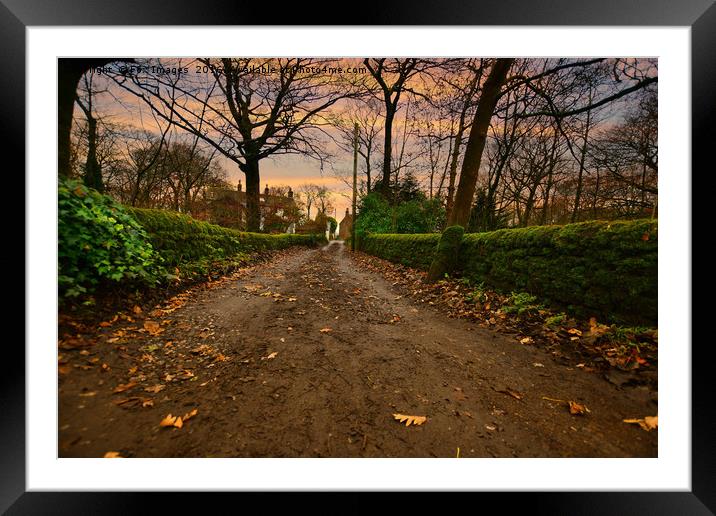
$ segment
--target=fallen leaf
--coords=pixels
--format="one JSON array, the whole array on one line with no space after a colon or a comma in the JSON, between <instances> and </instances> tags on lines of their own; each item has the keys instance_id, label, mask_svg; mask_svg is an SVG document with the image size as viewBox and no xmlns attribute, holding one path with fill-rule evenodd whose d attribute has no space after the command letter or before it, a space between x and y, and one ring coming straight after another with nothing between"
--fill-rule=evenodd
<instances>
[{"instance_id":1,"label":"fallen leaf","mask_svg":"<svg viewBox=\"0 0 716 516\"><path fill-rule=\"evenodd\" d=\"M178 416L172 416L172 414L168 414L160 423L160 427L172 427L181 428L183 425L182 417Z\"/></svg>"},{"instance_id":2,"label":"fallen leaf","mask_svg":"<svg viewBox=\"0 0 716 516\"><path fill-rule=\"evenodd\" d=\"M137 305L133 307L133 312L138 315L142 313L142 308Z\"/></svg>"},{"instance_id":3,"label":"fallen leaf","mask_svg":"<svg viewBox=\"0 0 716 516\"><path fill-rule=\"evenodd\" d=\"M154 336L158 335L164 331L160 326L160 324L154 321L148 320L144 322L144 328L150 335Z\"/></svg>"},{"instance_id":4,"label":"fallen leaf","mask_svg":"<svg viewBox=\"0 0 716 516\"><path fill-rule=\"evenodd\" d=\"M332 332L332 329L327 327L325 328L323 328L319 331L322 333L328 333Z\"/></svg>"},{"instance_id":5,"label":"fallen leaf","mask_svg":"<svg viewBox=\"0 0 716 516\"><path fill-rule=\"evenodd\" d=\"M111 451L104 453L104 458L122 458L120 452Z\"/></svg>"},{"instance_id":6,"label":"fallen leaf","mask_svg":"<svg viewBox=\"0 0 716 516\"><path fill-rule=\"evenodd\" d=\"M271 353L264 358L268 360L275 358L277 356L278 352L273 352Z\"/></svg>"},{"instance_id":7,"label":"fallen leaf","mask_svg":"<svg viewBox=\"0 0 716 516\"><path fill-rule=\"evenodd\" d=\"M79 396L84 397L91 397L96 395L96 391L92 391L88 392L84 392L79 394Z\"/></svg>"},{"instance_id":8,"label":"fallen leaf","mask_svg":"<svg viewBox=\"0 0 716 516\"><path fill-rule=\"evenodd\" d=\"M658 427L658 416L647 416L642 419L624 419L623 422L633 424L638 424L642 429L646 431L650 431Z\"/></svg>"},{"instance_id":9,"label":"fallen leaf","mask_svg":"<svg viewBox=\"0 0 716 516\"><path fill-rule=\"evenodd\" d=\"M585 405L577 403L573 401L568 401L569 408L570 414L577 415L583 415L590 412L590 411Z\"/></svg>"},{"instance_id":10,"label":"fallen leaf","mask_svg":"<svg viewBox=\"0 0 716 516\"><path fill-rule=\"evenodd\" d=\"M193 417L198 413L198 409L193 409L193 410L183 416L182 419L183 421L187 421L189 419Z\"/></svg>"},{"instance_id":11,"label":"fallen leaf","mask_svg":"<svg viewBox=\"0 0 716 516\"><path fill-rule=\"evenodd\" d=\"M123 408L130 408L138 405L148 398L143 398L134 396L134 397L125 398L113 400L112 403Z\"/></svg>"},{"instance_id":12,"label":"fallen leaf","mask_svg":"<svg viewBox=\"0 0 716 516\"><path fill-rule=\"evenodd\" d=\"M144 390L147 392L157 393L164 389L166 386L162 384L158 384L150 387L146 387Z\"/></svg>"},{"instance_id":13,"label":"fallen leaf","mask_svg":"<svg viewBox=\"0 0 716 516\"><path fill-rule=\"evenodd\" d=\"M417 416L398 414L393 414L394 419L401 422L405 422L405 426L410 426L410 424L421 425L427 420L427 416Z\"/></svg>"},{"instance_id":14,"label":"fallen leaf","mask_svg":"<svg viewBox=\"0 0 716 516\"><path fill-rule=\"evenodd\" d=\"M525 337L520 340L520 343L526 345L531 344L534 342L533 338L528 336L529 337Z\"/></svg>"},{"instance_id":15,"label":"fallen leaf","mask_svg":"<svg viewBox=\"0 0 716 516\"><path fill-rule=\"evenodd\" d=\"M121 384L116 387L113 392L114 393L120 393L125 391L135 386L136 386L136 382L130 382L126 384Z\"/></svg>"},{"instance_id":16,"label":"fallen leaf","mask_svg":"<svg viewBox=\"0 0 716 516\"><path fill-rule=\"evenodd\" d=\"M496 392L506 394L513 397L518 400L522 400L522 395L518 392L508 388L504 389L496 390Z\"/></svg>"}]
</instances>

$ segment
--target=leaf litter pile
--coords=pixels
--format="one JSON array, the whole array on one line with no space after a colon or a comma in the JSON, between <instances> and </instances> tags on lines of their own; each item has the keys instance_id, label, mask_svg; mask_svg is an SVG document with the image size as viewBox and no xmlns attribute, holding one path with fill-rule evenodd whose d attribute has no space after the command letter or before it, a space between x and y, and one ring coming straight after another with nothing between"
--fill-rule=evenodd
<instances>
[{"instance_id":1,"label":"leaf litter pile","mask_svg":"<svg viewBox=\"0 0 716 516\"><path fill-rule=\"evenodd\" d=\"M625 353L614 344L608 349L601 324L564 320L556 327L545 323L549 313L512 314L499 308L508 302L493 292L483 292L478 304L468 299L466 285L450 280L430 287L422 283L421 273L362 255L352 257L338 244L322 249L295 249L275 253L273 260L197 285L152 304L135 304L94 321L61 314L58 348L60 457L468 457L656 456L656 402L594 375L615 369L631 375L656 368L649 344L639 343L638 355Z\"/></svg>"}]
</instances>

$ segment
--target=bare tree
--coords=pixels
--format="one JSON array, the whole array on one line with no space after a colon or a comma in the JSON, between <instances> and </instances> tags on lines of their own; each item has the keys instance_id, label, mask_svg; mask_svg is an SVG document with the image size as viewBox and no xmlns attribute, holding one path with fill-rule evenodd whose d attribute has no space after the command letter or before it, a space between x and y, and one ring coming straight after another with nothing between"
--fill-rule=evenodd
<instances>
[{"instance_id":1,"label":"bare tree","mask_svg":"<svg viewBox=\"0 0 716 516\"><path fill-rule=\"evenodd\" d=\"M276 154L304 154L323 161L327 154L318 141L325 133L326 120L323 113L341 99L357 96L360 90L350 75L325 73L325 68L335 64L334 60L254 58L199 59L189 62L160 62L146 63L161 71L157 73L146 73L146 66L141 73L127 73L115 76L116 83L146 102L158 117L204 140L237 165L246 177L248 230L260 230L260 161ZM180 71L175 75L166 73L167 69ZM190 69L199 73L186 73Z\"/></svg>"},{"instance_id":2,"label":"bare tree","mask_svg":"<svg viewBox=\"0 0 716 516\"><path fill-rule=\"evenodd\" d=\"M387 196L390 190L390 182L393 171L392 163L393 129L393 122L398 109L401 96L405 91L411 91L407 84L412 77L426 69L426 62L417 58L397 59L389 59L385 58L373 59L365 58L364 64L375 81L378 87L377 95L383 100L385 112L382 176L380 182L380 189Z\"/></svg>"},{"instance_id":3,"label":"bare tree","mask_svg":"<svg viewBox=\"0 0 716 516\"><path fill-rule=\"evenodd\" d=\"M354 136L354 127L358 125L358 154L361 160L360 171L365 177L365 192L370 194L373 184L373 162L376 155L382 150L379 138L382 128L382 117L373 98L366 101L355 101L344 107L344 111L332 117L332 122L339 135L334 139L341 151L349 154L353 152ZM352 172L349 178L342 178L346 184L352 184Z\"/></svg>"}]
</instances>

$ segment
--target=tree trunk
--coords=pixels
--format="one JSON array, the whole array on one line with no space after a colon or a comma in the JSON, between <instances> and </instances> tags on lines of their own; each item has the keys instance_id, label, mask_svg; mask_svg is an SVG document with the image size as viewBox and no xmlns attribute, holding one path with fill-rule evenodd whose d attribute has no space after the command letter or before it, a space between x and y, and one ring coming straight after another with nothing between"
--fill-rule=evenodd
<instances>
[{"instance_id":1,"label":"tree trunk","mask_svg":"<svg viewBox=\"0 0 716 516\"><path fill-rule=\"evenodd\" d=\"M583 148L582 146L579 166L577 188L575 196L575 204L571 219L572 224L576 222L581 200L581 196L583 185L583 177L585 169L585 165L587 150L591 119L591 111L587 111L587 115L586 124ZM591 104L591 93L590 91L589 101Z\"/></svg>"},{"instance_id":2,"label":"tree trunk","mask_svg":"<svg viewBox=\"0 0 716 516\"><path fill-rule=\"evenodd\" d=\"M386 102L386 116L384 134L384 155L382 173L382 179L380 187L380 190L386 198L388 198L390 190L391 168L392 154L392 126L395 113L395 108L390 104Z\"/></svg>"},{"instance_id":3,"label":"tree trunk","mask_svg":"<svg viewBox=\"0 0 716 516\"><path fill-rule=\"evenodd\" d=\"M252 158L247 158L246 163L241 165L240 169L244 172L247 186L246 190L247 210L247 230L251 232L259 232L261 221L260 198L260 185L259 160Z\"/></svg>"},{"instance_id":4,"label":"tree trunk","mask_svg":"<svg viewBox=\"0 0 716 516\"><path fill-rule=\"evenodd\" d=\"M58 173L60 177L69 177L71 171L70 158L70 138L74 105L76 94L77 85L83 74L95 67L103 66L118 59L97 58L92 59L59 58L58 63ZM134 61L129 58L122 61Z\"/></svg>"},{"instance_id":5,"label":"tree trunk","mask_svg":"<svg viewBox=\"0 0 716 516\"><path fill-rule=\"evenodd\" d=\"M479 171L482 155L491 118L498 100L500 90L506 79L507 73L514 59L497 59L484 85L472 125L464 157L453 209L448 220L448 226L459 225L466 227L469 221L471 207Z\"/></svg>"},{"instance_id":6,"label":"tree trunk","mask_svg":"<svg viewBox=\"0 0 716 516\"><path fill-rule=\"evenodd\" d=\"M451 215L454 204L455 180L456 182L457 168L460 148L464 132L464 118L461 116L460 124L456 135L454 148L452 150L452 154L450 163L448 188L446 204L446 215L448 219Z\"/></svg>"},{"instance_id":7,"label":"tree trunk","mask_svg":"<svg viewBox=\"0 0 716 516\"><path fill-rule=\"evenodd\" d=\"M97 131L97 121L89 112L87 116L88 126L88 149L85 170L85 174L84 181L85 185L100 192L104 192L101 169L97 159L96 149Z\"/></svg>"}]
</instances>

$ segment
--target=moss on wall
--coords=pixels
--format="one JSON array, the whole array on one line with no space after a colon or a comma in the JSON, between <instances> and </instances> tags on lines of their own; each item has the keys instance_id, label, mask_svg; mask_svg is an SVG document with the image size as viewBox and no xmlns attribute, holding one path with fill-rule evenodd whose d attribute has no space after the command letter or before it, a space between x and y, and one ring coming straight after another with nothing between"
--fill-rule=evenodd
<instances>
[{"instance_id":1,"label":"moss on wall","mask_svg":"<svg viewBox=\"0 0 716 516\"><path fill-rule=\"evenodd\" d=\"M463 235L458 258L458 269L462 276L505 292L522 291L537 295L540 301L579 316L599 318L618 323L657 325L658 223L654 220L631 221L596 221L560 226L539 226ZM431 266L440 234L424 235L367 235L362 238L361 249L368 253L396 262L426 270Z\"/></svg>"}]
</instances>

